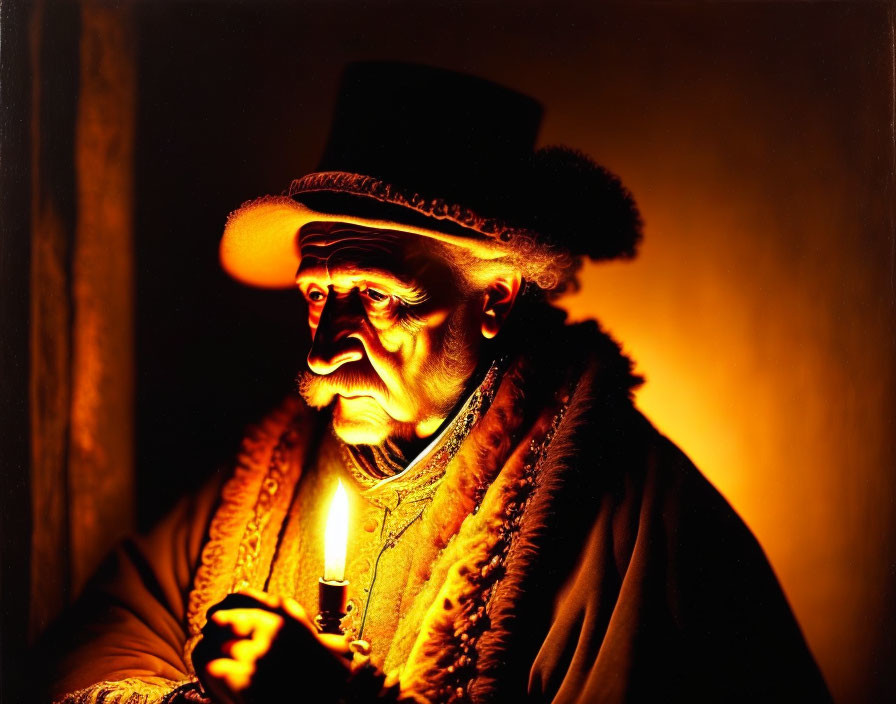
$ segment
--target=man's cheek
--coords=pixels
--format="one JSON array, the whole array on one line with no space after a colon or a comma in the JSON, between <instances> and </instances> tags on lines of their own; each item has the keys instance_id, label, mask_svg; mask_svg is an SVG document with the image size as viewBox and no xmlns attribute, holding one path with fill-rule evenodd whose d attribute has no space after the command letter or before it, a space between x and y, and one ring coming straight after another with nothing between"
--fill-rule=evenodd
<instances>
[{"instance_id":1,"label":"man's cheek","mask_svg":"<svg viewBox=\"0 0 896 704\"><path fill-rule=\"evenodd\" d=\"M384 352L399 359L404 356L403 352L413 343L414 336L399 323L397 323L386 329L377 331L377 335L379 339L379 343Z\"/></svg>"}]
</instances>

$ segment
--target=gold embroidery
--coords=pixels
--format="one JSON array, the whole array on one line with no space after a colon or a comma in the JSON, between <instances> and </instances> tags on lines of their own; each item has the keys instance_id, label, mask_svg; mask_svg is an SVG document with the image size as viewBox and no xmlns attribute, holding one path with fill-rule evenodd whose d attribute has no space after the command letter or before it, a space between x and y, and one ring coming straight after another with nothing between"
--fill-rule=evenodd
<instances>
[{"instance_id":1,"label":"gold embroidery","mask_svg":"<svg viewBox=\"0 0 896 704\"><path fill-rule=\"evenodd\" d=\"M188 603L187 622L189 636L185 648L185 661L190 664L190 654L201 636L207 610L229 593L258 579L258 568L265 529L271 520L271 510L275 505L285 516L292 492L301 470L301 462L297 459L306 450L308 432L301 435L290 430L303 422L309 422L307 409L297 397L289 397L279 408L248 433L238 457L234 474L222 488L221 501L210 524L208 540L203 548ZM274 530L268 552L272 558L278 532Z\"/></svg>"},{"instance_id":2,"label":"gold embroidery","mask_svg":"<svg viewBox=\"0 0 896 704\"><path fill-rule=\"evenodd\" d=\"M196 683L192 680L177 682L160 678L131 678L118 681L105 681L66 695L54 704L167 704L177 702L205 702L206 700L198 696Z\"/></svg>"},{"instance_id":3,"label":"gold embroidery","mask_svg":"<svg viewBox=\"0 0 896 704\"><path fill-rule=\"evenodd\" d=\"M252 517L248 523L239 546L233 580L230 591L235 592L250 586L258 586L258 565L264 539L264 533L271 519L275 503L278 499L278 492L282 494L290 490L289 486L283 487L290 472L289 461L289 453L298 440L294 430L290 429L283 433L273 450L269 465L255 504Z\"/></svg>"}]
</instances>

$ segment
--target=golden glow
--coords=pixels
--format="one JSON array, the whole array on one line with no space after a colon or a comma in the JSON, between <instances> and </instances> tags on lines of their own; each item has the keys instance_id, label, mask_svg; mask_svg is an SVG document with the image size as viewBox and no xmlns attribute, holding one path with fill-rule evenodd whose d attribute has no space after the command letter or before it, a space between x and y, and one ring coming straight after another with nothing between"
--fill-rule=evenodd
<instances>
[{"instance_id":1,"label":"golden glow","mask_svg":"<svg viewBox=\"0 0 896 704\"><path fill-rule=\"evenodd\" d=\"M346 491L340 480L330 507L325 532L325 562L323 579L327 581L342 582L344 578L349 515L348 498Z\"/></svg>"}]
</instances>

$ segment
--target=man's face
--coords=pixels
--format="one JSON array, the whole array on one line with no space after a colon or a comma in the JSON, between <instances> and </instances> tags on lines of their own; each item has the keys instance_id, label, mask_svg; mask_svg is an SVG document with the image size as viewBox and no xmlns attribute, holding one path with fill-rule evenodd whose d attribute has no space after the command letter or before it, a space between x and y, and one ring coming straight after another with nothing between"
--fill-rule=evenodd
<instances>
[{"instance_id":1,"label":"man's face","mask_svg":"<svg viewBox=\"0 0 896 704\"><path fill-rule=\"evenodd\" d=\"M379 444L387 438L425 438L436 430L459 399L476 366L481 340L479 313L482 305L450 266L446 258L447 246L426 238L395 231L365 229L338 223L319 223L304 227L300 235L301 261L295 282L307 303L312 346L308 356L308 371L300 379L300 391L310 406L325 407L335 400L332 425L336 434L348 444Z\"/></svg>"}]
</instances>

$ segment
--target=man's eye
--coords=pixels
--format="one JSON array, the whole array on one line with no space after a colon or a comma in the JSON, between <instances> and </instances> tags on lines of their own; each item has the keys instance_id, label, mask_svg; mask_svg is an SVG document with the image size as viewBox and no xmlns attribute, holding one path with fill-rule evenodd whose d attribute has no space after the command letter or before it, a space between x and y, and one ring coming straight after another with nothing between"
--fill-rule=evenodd
<instances>
[{"instance_id":1,"label":"man's eye","mask_svg":"<svg viewBox=\"0 0 896 704\"><path fill-rule=\"evenodd\" d=\"M382 303L386 301L391 298L390 296L377 290L368 288L369 289L365 289L364 294L371 300L376 303Z\"/></svg>"},{"instance_id":2,"label":"man's eye","mask_svg":"<svg viewBox=\"0 0 896 704\"><path fill-rule=\"evenodd\" d=\"M326 297L322 291L318 290L310 290L306 295L307 299L312 302L319 302L323 301Z\"/></svg>"}]
</instances>

